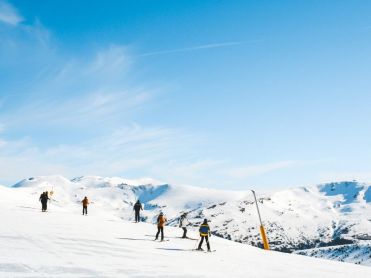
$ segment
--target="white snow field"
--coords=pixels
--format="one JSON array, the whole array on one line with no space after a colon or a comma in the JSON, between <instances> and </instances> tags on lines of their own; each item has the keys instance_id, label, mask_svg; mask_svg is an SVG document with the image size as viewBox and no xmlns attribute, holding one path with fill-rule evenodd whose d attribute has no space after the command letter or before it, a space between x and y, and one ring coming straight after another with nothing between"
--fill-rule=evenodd
<instances>
[{"instance_id":1,"label":"white snow field","mask_svg":"<svg viewBox=\"0 0 371 278\"><path fill-rule=\"evenodd\" d=\"M193 251L198 241L178 238L181 234L181 229L173 227L165 227L165 236L169 241L160 242L153 241L156 230L156 226L149 223L133 223L120 217L97 201L89 206L89 216L81 216L81 205L77 203L64 203L67 197L54 194L55 201L51 201L48 212L42 213L37 195L45 188L41 186L31 187L13 188L0 187L0 277L148 277L269 277L289 277L312 278L371 277L371 268L352 264L313 258L299 255L268 251L216 237L211 236L211 247L218 251L210 253ZM194 229L189 235L194 238L198 237ZM132 213L130 206L128 213ZM63 194L59 187L59 193Z\"/></svg>"}]
</instances>

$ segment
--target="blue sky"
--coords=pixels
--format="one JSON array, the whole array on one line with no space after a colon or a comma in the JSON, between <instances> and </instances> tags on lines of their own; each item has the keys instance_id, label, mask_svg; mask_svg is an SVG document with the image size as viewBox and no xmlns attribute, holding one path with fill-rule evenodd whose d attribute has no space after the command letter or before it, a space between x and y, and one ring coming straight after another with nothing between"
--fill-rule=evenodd
<instances>
[{"instance_id":1,"label":"blue sky","mask_svg":"<svg viewBox=\"0 0 371 278\"><path fill-rule=\"evenodd\" d=\"M70 177L85 175L120 176L131 178L150 177L167 182L228 189L277 188L348 179L371 181L371 119L370 115L371 93L370 69L371 63L371 3L367 1L76 1L8 1L0 0L0 184L11 184L28 176L60 174Z\"/></svg>"}]
</instances>

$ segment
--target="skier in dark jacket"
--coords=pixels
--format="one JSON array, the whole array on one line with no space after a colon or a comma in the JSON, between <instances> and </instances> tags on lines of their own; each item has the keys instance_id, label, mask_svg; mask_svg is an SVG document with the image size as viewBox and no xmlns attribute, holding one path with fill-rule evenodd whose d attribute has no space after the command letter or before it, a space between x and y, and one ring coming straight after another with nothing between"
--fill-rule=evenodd
<instances>
[{"instance_id":1,"label":"skier in dark jacket","mask_svg":"<svg viewBox=\"0 0 371 278\"><path fill-rule=\"evenodd\" d=\"M187 230L186 226L190 223L189 222L187 218L187 213L183 213L180 217L179 222L179 227L183 229L183 234L182 238L187 238Z\"/></svg>"},{"instance_id":2,"label":"skier in dark jacket","mask_svg":"<svg viewBox=\"0 0 371 278\"><path fill-rule=\"evenodd\" d=\"M209 241L209 236L211 236L210 227L209 227L207 219L204 219L204 220L199 229L199 231L201 239L197 250L204 250L201 248L204 240L205 238L207 246L209 252L211 251Z\"/></svg>"},{"instance_id":3,"label":"skier in dark jacket","mask_svg":"<svg viewBox=\"0 0 371 278\"><path fill-rule=\"evenodd\" d=\"M43 201L44 195L45 192L44 192L40 195L39 200L41 202L42 208L42 212L44 212L44 205Z\"/></svg>"},{"instance_id":4,"label":"skier in dark jacket","mask_svg":"<svg viewBox=\"0 0 371 278\"><path fill-rule=\"evenodd\" d=\"M139 200L134 204L133 210L135 211L135 220L136 224L138 222L140 222L140 210L143 210L142 205Z\"/></svg>"},{"instance_id":5,"label":"skier in dark jacket","mask_svg":"<svg viewBox=\"0 0 371 278\"><path fill-rule=\"evenodd\" d=\"M42 205L42 210L44 213L47 209L47 204L48 200L50 200L48 196L48 192L46 192L48 191L44 192L41 194L39 199Z\"/></svg>"}]
</instances>

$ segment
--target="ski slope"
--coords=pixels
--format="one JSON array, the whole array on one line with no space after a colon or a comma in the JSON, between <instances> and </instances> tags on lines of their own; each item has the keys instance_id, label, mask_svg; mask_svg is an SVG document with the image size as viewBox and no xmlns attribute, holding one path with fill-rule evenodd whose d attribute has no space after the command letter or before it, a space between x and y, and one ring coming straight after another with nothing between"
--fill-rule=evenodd
<instances>
[{"instance_id":1,"label":"ski slope","mask_svg":"<svg viewBox=\"0 0 371 278\"><path fill-rule=\"evenodd\" d=\"M153 241L156 230L154 225L147 223L136 224L118 217L109 210L105 210L98 206L90 205L88 216L81 216L81 207L78 203L67 206L61 206L52 201L49 205L49 212L42 213L37 199L31 198L29 192L0 187L0 247L0 277L146 277L290 277L310 278L315 277L332 277L336 278L347 277L371 277L371 268L352 264L330 261L303 256L262 250L254 247L211 236L211 247L218 251L211 253L193 251L198 241L177 238L181 235L181 229L173 227L165 227L165 236L169 241L161 242ZM197 239L197 232L191 231L189 235Z\"/></svg>"}]
</instances>

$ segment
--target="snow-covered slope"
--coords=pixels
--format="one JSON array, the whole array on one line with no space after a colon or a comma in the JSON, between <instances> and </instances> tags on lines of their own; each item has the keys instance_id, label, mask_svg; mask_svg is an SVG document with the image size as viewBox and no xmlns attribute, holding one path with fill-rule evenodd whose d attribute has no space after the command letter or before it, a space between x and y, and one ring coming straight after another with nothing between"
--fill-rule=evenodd
<instances>
[{"instance_id":1,"label":"snow-covered slope","mask_svg":"<svg viewBox=\"0 0 371 278\"><path fill-rule=\"evenodd\" d=\"M309 257L264 250L216 237L211 237L212 248L218 251L210 253L192 251L198 241L178 238L179 228L165 227L166 238L170 241L160 242L152 240L156 229L154 225L146 223L135 224L121 219L109 210L95 203L89 209L89 216L81 216L80 205L72 203L63 206L55 201L51 203L49 211L43 214L36 202L31 197L35 194L31 185L23 189L0 188L0 220L0 277L61 277L66 278L77 277L81 278L94 277L242 277L297 277L304 278L321 277L325 278L370 277L371 268L357 265L322 260ZM75 199L66 193L60 201L67 203L67 198ZM197 238L196 231L191 231L190 236ZM59 191L62 187L55 192L56 201ZM66 180L56 178L62 182Z\"/></svg>"},{"instance_id":2,"label":"snow-covered slope","mask_svg":"<svg viewBox=\"0 0 371 278\"><path fill-rule=\"evenodd\" d=\"M136 200L140 199L144 206L143 218L150 221L162 210L171 218L177 217L180 211L192 210L227 200L237 200L245 196L246 192L232 192L187 186L179 186L164 184L149 179L135 180L131 180L119 178L107 178L91 176L77 178L69 180L61 176L42 176L25 179L13 186L14 189L33 196L35 202L38 202L38 197L42 191L53 191L52 203L56 206L61 208L68 206L79 204L84 196L88 196L93 203L93 205L103 211L108 210L112 211L117 215L128 220L133 218L133 214L132 207Z\"/></svg>"},{"instance_id":3,"label":"snow-covered slope","mask_svg":"<svg viewBox=\"0 0 371 278\"><path fill-rule=\"evenodd\" d=\"M320 258L324 258L329 259L340 261L353 262L357 264L361 264L371 266L371 241L358 241L357 243L353 244L340 245L328 247L315 248L311 249L301 250L293 253L304 255Z\"/></svg>"},{"instance_id":4,"label":"snow-covered slope","mask_svg":"<svg viewBox=\"0 0 371 278\"><path fill-rule=\"evenodd\" d=\"M38 197L41 191L54 191L51 204L54 210L63 211L73 211L79 208L80 202L84 196L88 196L93 202L91 206L95 213L104 215L108 212L125 220L133 219L132 205L139 198L144 204L143 220L153 223L157 214L162 211L167 215L170 225L177 226L179 214L185 211L189 213L190 222L195 226L199 225L203 218L210 219L214 235L260 247L259 225L253 198L249 192L232 192L193 187L177 186L165 184L148 179L142 180L130 180L119 178L83 177L70 180L57 176L29 178L20 182L11 189L5 189L13 194L32 201L31 207L38 207ZM371 186L354 182L341 182L309 187L296 188L267 194L259 197L259 204L271 247L275 250L288 252L299 251L303 254L364 264L371 265L371 258L367 254L360 259L358 249L369 250L371 235ZM347 256L340 256L343 245L348 245ZM316 249L327 246L333 246L320 252Z\"/></svg>"}]
</instances>

